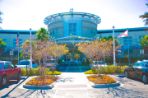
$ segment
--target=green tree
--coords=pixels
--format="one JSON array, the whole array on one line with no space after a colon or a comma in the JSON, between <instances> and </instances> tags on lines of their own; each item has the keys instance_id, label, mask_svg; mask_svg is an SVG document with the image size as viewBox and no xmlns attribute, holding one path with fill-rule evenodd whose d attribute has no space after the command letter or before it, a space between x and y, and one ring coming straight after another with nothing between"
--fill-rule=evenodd
<instances>
[{"instance_id":1,"label":"green tree","mask_svg":"<svg viewBox=\"0 0 148 98\"><path fill-rule=\"evenodd\" d=\"M146 12L142 15L140 15L140 19L141 17L144 21L146 26L147 24L148 26L148 12ZM148 7L148 3L146 3L147 8Z\"/></svg>"},{"instance_id":2,"label":"green tree","mask_svg":"<svg viewBox=\"0 0 148 98\"><path fill-rule=\"evenodd\" d=\"M36 39L42 41L48 41L49 37L48 32L45 28L41 28L37 31L36 35Z\"/></svg>"},{"instance_id":3,"label":"green tree","mask_svg":"<svg viewBox=\"0 0 148 98\"><path fill-rule=\"evenodd\" d=\"M143 47L147 47L148 45L148 35L145 35L140 41L140 42Z\"/></svg>"},{"instance_id":4,"label":"green tree","mask_svg":"<svg viewBox=\"0 0 148 98\"><path fill-rule=\"evenodd\" d=\"M0 37L0 53L2 53L2 52L6 46L6 44Z\"/></svg>"}]
</instances>

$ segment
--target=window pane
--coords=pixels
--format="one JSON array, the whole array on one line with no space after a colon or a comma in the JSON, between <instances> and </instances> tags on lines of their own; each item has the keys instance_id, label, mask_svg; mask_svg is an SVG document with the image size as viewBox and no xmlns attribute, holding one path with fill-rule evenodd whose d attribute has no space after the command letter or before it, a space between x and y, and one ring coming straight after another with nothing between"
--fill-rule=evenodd
<instances>
[{"instance_id":1,"label":"window pane","mask_svg":"<svg viewBox=\"0 0 148 98\"><path fill-rule=\"evenodd\" d=\"M69 33L73 35L76 35L76 23L69 23Z\"/></svg>"},{"instance_id":2,"label":"window pane","mask_svg":"<svg viewBox=\"0 0 148 98\"><path fill-rule=\"evenodd\" d=\"M145 67L148 67L148 61L146 64L145 62Z\"/></svg>"},{"instance_id":3,"label":"window pane","mask_svg":"<svg viewBox=\"0 0 148 98\"><path fill-rule=\"evenodd\" d=\"M10 64L6 63L5 62L4 69L9 69L9 65Z\"/></svg>"},{"instance_id":4,"label":"window pane","mask_svg":"<svg viewBox=\"0 0 148 98\"><path fill-rule=\"evenodd\" d=\"M0 63L0 70L3 69L3 63Z\"/></svg>"},{"instance_id":5,"label":"window pane","mask_svg":"<svg viewBox=\"0 0 148 98\"><path fill-rule=\"evenodd\" d=\"M29 65L31 63L28 61L22 61L18 64L23 65Z\"/></svg>"}]
</instances>

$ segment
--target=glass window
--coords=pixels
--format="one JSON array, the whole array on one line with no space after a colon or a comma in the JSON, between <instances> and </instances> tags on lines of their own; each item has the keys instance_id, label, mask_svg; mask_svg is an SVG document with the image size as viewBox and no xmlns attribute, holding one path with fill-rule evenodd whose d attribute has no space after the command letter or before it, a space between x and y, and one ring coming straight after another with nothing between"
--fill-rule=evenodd
<instances>
[{"instance_id":1,"label":"glass window","mask_svg":"<svg viewBox=\"0 0 148 98\"><path fill-rule=\"evenodd\" d=\"M143 37L143 35L141 35L140 34L139 39L142 39Z\"/></svg>"},{"instance_id":2,"label":"glass window","mask_svg":"<svg viewBox=\"0 0 148 98\"><path fill-rule=\"evenodd\" d=\"M4 69L3 68L3 64L4 65L1 61L0 64L0 70Z\"/></svg>"},{"instance_id":3,"label":"glass window","mask_svg":"<svg viewBox=\"0 0 148 98\"><path fill-rule=\"evenodd\" d=\"M69 34L76 35L76 23L69 23Z\"/></svg>"},{"instance_id":4,"label":"glass window","mask_svg":"<svg viewBox=\"0 0 148 98\"><path fill-rule=\"evenodd\" d=\"M9 64L7 62L4 66L4 69L8 69L9 68Z\"/></svg>"},{"instance_id":5,"label":"glass window","mask_svg":"<svg viewBox=\"0 0 148 98\"><path fill-rule=\"evenodd\" d=\"M133 65L136 67L141 66L143 64L140 62L138 62Z\"/></svg>"},{"instance_id":6,"label":"glass window","mask_svg":"<svg viewBox=\"0 0 148 98\"><path fill-rule=\"evenodd\" d=\"M148 62L145 62L145 67L148 67Z\"/></svg>"},{"instance_id":7,"label":"glass window","mask_svg":"<svg viewBox=\"0 0 148 98\"><path fill-rule=\"evenodd\" d=\"M21 61L20 60L19 65L29 65L30 63L30 61Z\"/></svg>"},{"instance_id":8,"label":"glass window","mask_svg":"<svg viewBox=\"0 0 148 98\"><path fill-rule=\"evenodd\" d=\"M13 68L13 65L10 63L6 62L4 66L4 69L9 69Z\"/></svg>"},{"instance_id":9,"label":"glass window","mask_svg":"<svg viewBox=\"0 0 148 98\"><path fill-rule=\"evenodd\" d=\"M128 45L128 46L132 45L132 37L128 36L130 37L123 37L123 41L124 45Z\"/></svg>"},{"instance_id":10,"label":"glass window","mask_svg":"<svg viewBox=\"0 0 148 98\"><path fill-rule=\"evenodd\" d=\"M7 39L3 39L4 42L7 42Z\"/></svg>"}]
</instances>

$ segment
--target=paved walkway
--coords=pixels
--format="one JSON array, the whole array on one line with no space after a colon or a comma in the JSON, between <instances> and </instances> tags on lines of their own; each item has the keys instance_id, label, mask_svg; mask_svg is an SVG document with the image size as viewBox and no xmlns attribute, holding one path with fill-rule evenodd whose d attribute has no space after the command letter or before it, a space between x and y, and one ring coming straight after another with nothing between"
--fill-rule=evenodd
<instances>
[{"instance_id":1,"label":"paved walkway","mask_svg":"<svg viewBox=\"0 0 148 98\"><path fill-rule=\"evenodd\" d=\"M144 85L144 84L138 81L133 80L122 77L112 76L114 77L122 83L123 83L123 86L118 87L114 88L105 88L99 89L93 88L91 87L91 83L87 80L86 75L85 75L82 73L70 73L66 72L61 75L59 80L53 84L54 86L54 88L49 90L31 90L25 89L21 86L24 84L21 85L12 92L6 97L11 98L148 98L147 95L148 97L147 91L148 93L148 85Z\"/></svg>"}]
</instances>

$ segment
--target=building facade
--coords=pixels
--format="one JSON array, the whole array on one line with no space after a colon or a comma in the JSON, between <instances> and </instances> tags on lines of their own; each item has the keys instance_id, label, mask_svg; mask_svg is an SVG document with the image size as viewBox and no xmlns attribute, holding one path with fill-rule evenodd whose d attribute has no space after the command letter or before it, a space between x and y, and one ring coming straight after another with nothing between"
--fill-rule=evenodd
<instances>
[{"instance_id":1,"label":"building facade","mask_svg":"<svg viewBox=\"0 0 148 98\"><path fill-rule=\"evenodd\" d=\"M24 43L22 42L26 42L25 41L30 39L30 31L28 30L0 30L0 38L3 39L3 40L6 44L6 51L15 50L17 50L17 36L19 39L19 46L22 47L20 46ZM32 39L35 39L35 32L37 32L33 30L32 32L31 30L32 35Z\"/></svg>"},{"instance_id":2,"label":"building facade","mask_svg":"<svg viewBox=\"0 0 148 98\"><path fill-rule=\"evenodd\" d=\"M143 52L142 48L140 44L140 40L144 35L148 35L148 27L137 27L137 28L115 29L115 37L118 41L120 45L120 47L121 47L119 51L121 51L118 53L118 57L125 57L125 54L126 56L129 48L129 53L133 54L131 56L135 57L142 56L139 54L143 54ZM0 30L0 38L3 39L4 43L5 41L7 45L6 47L6 51L15 50L17 50L16 42L17 38L17 34L19 34L19 41L20 47L25 40L29 40L30 36L30 31L28 30ZM84 42L88 40L89 42L90 40L90 38L85 37L85 38L83 37L72 36L68 37L63 37L57 39L63 43L67 43L70 39L71 40L79 42ZM98 30L96 36L98 38L100 38L112 36L112 30ZM122 33L127 30L128 30L128 35L129 36L125 37L118 38L118 35ZM35 39L35 35L36 31L34 29L32 32L32 39ZM94 36L93 39L96 39Z\"/></svg>"},{"instance_id":3,"label":"building facade","mask_svg":"<svg viewBox=\"0 0 148 98\"><path fill-rule=\"evenodd\" d=\"M64 43L85 42L94 40L97 38L107 37L112 36L112 30L97 30L97 27L101 20L99 16L93 14L82 12L73 12L73 10L68 11L70 12L59 13L47 16L44 20L44 22L47 26L48 27L49 35L53 38L59 43ZM117 57L125 57L128 53L132 53L134 55L130 55L134 57L139 56L141 55L139 54L143 54L143 50L141 49L140 40L144 35L148 35L148 27L138 27L134 28L127 28L115 29L115 36L118 41L119 41L120 47ZM0 30L0 38L4 40L5 41L7 45L6 47L6 51L15 50L17 50L16 42L17 36L18 33L19 35L19 41L20 47L24 41L30 38L30 31L28 30ZM128 37L118 38L118 35L122 33L127 30L128 30ZM32 30L32 36L34 40L35 38L35 36L36 30Z\"/></svg>"},{"instance_id":4,"label":"building facade","mask_svg":"<svg viewBox=\"0 0 148 98\"><path fill-rule=\"evenodd\" d=\"M143 55L148 58L148 54L146 50L145 52L144 50L141 46L140 42L141 38L143 38L144 35L148 35L148 27L139 27L135 28L129 28L115 29L115 38L118 42L120 47L117 52L118 56L117 54L118 58L122 58L130 56L130 58L138 58L142 56ZM98 30L97 37L100 38L112 36L112 32L114 31L111 30ZM125 32L127 30L128 32L128 36L126 37L118 37L120 34Z\"/></svg>"}]
</instances>

